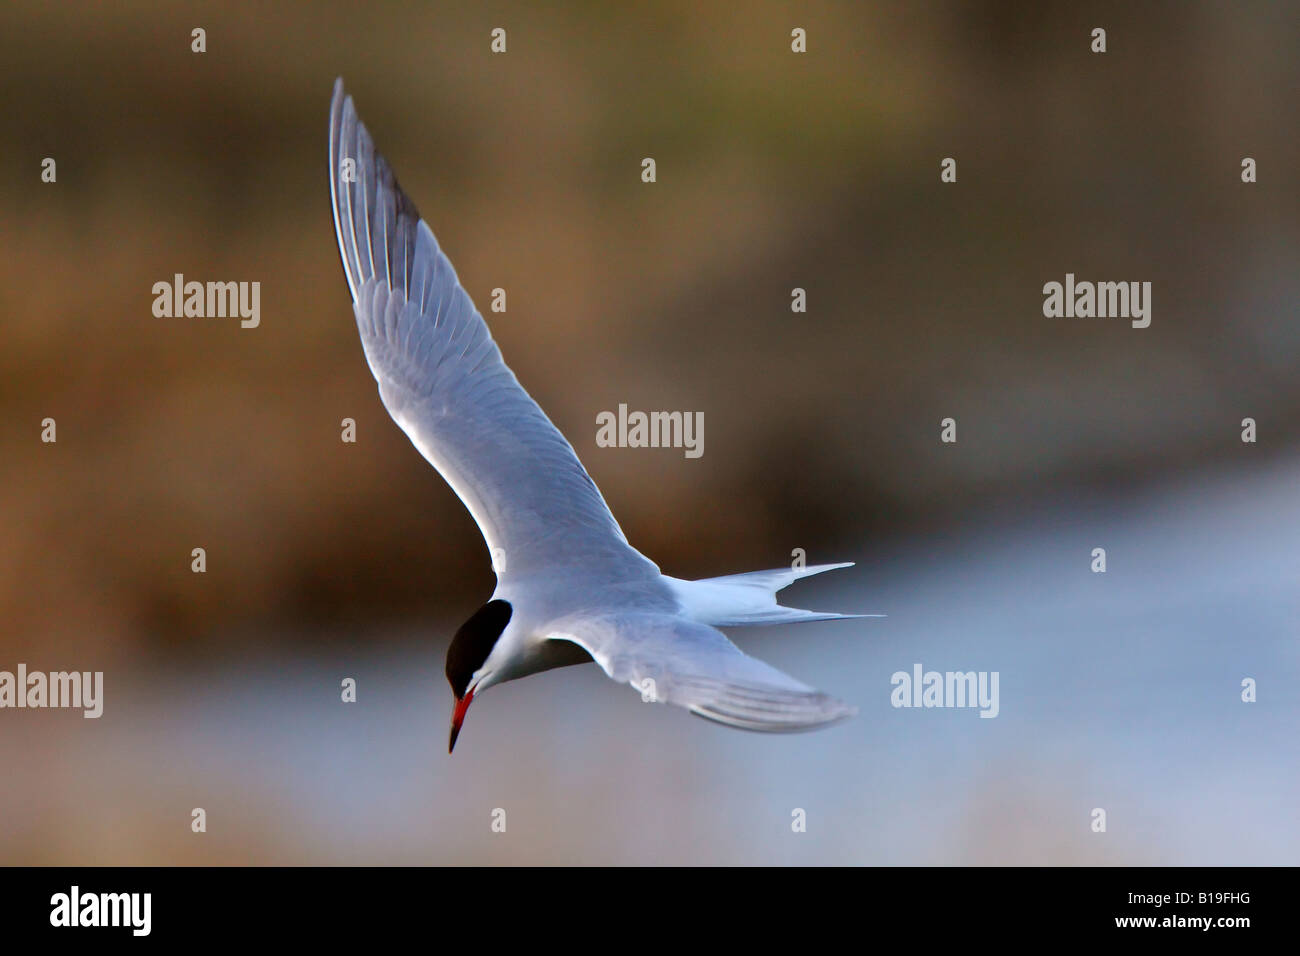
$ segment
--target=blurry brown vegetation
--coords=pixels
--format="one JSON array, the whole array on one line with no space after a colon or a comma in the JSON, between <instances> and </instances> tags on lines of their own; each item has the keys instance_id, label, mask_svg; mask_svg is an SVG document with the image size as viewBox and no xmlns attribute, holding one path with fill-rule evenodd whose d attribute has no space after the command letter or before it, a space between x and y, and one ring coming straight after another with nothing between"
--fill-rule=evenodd
<instances>
[{"instance_id":1,"label":"blurry brown vegetation","mask_svg":"<svg viewBox=\"0 0 1300 956\"><path fill-rule=\"evenodd\" d=\"M509 312L488 317L510 365L576 447L634 543L671 573L690 576L780 565L797 546L819 561L858 558L871 537L946 522L1029 495L1152 476L1245 453L1264 457L1300 435L1300 327L1297 323L1297 15L1290 4L851 4L708 6L341 4L15 4L0 11L6 138L0 157L0 322L0 657L61 662L63 651L213 650L250 635L348 632L352 624L459 616L491 592L489 562L469 516L386 416L361 353L332 234L326 174L326 114L333 77L343 75L379 145L436 231L480 307L496 285L508 290ZM1040 287L1064 274L1155 283L1152 328L1139 332L1116 320L1044 320ZM705 412L705 455L596 449L594 417L618 404ZM150 286L179 272L196 279L261 281L263 323L152 317ZM1242 448L1238 421L1259 418L1262 444ZM1088 30L1106 26L1111 52L1089 54ZM937 442L943 416L959 420L958 446ZM508 28L509 54L490 55L488 31ZM808 29L810 53L788 52L793 25ZM958 184L939 184L939 160L958 159ZM1240 159L1259 160L1259 184L1240 183ZM58 160L57 186L38 181L43 156ZM789 312L793 286L808 289L809 313ZM659 182L639 182L641 157L656 157ZM207 29L208 53L189 52L191 27ZM40 444L39 422L57 419L58 444ZM342 418L358 420L358 444L339 442ZM190 573L190 550L207 549L208 574Z\"/></svg>"}]
</instances>

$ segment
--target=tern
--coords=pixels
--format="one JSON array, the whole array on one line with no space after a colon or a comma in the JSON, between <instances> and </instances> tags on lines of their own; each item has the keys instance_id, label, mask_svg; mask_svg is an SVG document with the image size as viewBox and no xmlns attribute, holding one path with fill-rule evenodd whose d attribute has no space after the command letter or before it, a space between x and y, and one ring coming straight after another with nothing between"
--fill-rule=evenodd
<instances>
[{"instance_id":1,"label":"tern","mask_svg":"<svg viewBox=\"0 0 1300 956\"><path fill-rule=\"evenodd\" d=\"M805 576L851 566L851 562L736 574L700 580L675 579L631 546L570 444L520 385L429 227L380 155L339 78L332 96L329 143L330 182L336 235L365 356L388 413L466 505L487 543L498 581L493 596L454 634L444 668L455 699L448 742L451 753L470 705L489 687L561 666L595 661L612 680L630 684L648 701L672 703L723 725L754 731L783 732L817 729L852 716L857 710L740 651L718 628L876 616L809 611L778 605L775 593Z\"/></svg>"}]
</instances>

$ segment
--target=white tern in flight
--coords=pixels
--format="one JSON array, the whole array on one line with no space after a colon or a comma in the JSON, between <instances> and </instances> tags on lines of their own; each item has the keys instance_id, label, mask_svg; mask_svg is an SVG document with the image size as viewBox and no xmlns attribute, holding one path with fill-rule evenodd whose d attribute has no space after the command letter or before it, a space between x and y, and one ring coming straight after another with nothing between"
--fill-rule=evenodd
<instances>
[{"instance_id":1,"label":"white tern in flight","mask_svg":"<svg viewBox=\"0 0 1300 956\"><path fill-rule=\"evenodd\" d=\"M775 593L801 577L851 565L832 564L754 572L693 581L671 578L631 546L571 446L517 381L439 244L372 141L340 79L333 92L329 140L331 193L338 244L367 361L389 414L463 501L486 539L497 575L496 593L457 632L448 649L445 671L455 698L448 745L451 752L471 702L496 684L566 665L594 661L614 680L632 685L647 700L671 703L730 727L767 732L802 731L827 725L855 714L857 710L740 651L717 627L810 621L869 616L817 612L778 606Z\"/></svg>"}]
</instances>

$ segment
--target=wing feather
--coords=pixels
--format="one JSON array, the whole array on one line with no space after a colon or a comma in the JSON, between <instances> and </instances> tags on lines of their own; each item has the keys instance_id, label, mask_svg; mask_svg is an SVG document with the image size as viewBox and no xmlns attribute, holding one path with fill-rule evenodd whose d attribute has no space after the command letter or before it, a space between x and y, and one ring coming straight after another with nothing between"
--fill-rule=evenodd
<instances>
[{"instance_id":1,"label":"wing feather","mask_svg":"<svg viewBox=\"0 0 1300 956\"><path fill-rule=\"evenodd\" d=\"M550 639L571 641L586 650L612 680L629 684L644 694L650 688L655 700L683 707L697 715L739 729L766 732L794 732L814 729L854 716L856 709L793 678L770 665L743 653L717 629L675 616L655 613L629 613L600 617L576 617L556 622L549 630Z\"/></svg>"},{"instance_id":2,"label":"wing feather","mask_svg":"<svg viewBox=\"0 0 1300 956\"><path fill-rule=\"evenodd\" d=\"M515 378L433 234L373 143L340 79L335 85L330 124L331 193L338 243L366 356L387 410L468 507L493 553L498 576L581 569L591 583L657 579L658 567L631 548L600 493L569 444Z\"/></svg>"}]
</instances>

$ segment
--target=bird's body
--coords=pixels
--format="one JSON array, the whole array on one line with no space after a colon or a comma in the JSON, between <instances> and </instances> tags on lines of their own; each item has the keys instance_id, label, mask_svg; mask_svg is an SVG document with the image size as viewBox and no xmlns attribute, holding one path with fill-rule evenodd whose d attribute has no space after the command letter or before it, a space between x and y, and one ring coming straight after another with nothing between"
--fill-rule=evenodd
<instances>
[{"instance_id":1,"label":"bird's body","mask_svg":"<svg viewBox=\"0 0 1300 956\"><path fill-rule=\"evenodd\" d=\"M330 141L331 191L338 242L367 360L389 414L465 503L486 539L499 582L494 595L458 632L448 652L447 674L456 697L451 744L472 698L494 684L593 658L613 679L630 683L646 698L673 703L730 726L769 731L807 730L848 717L854 710L738 650L716 627L856 617L779 607L774 593L801 576L848 565L826 565L689 581L669 577L631 546L570 445L518 383L429 228L379 155L339 80L332 99Z\"/></svg>"}]
</instances>

